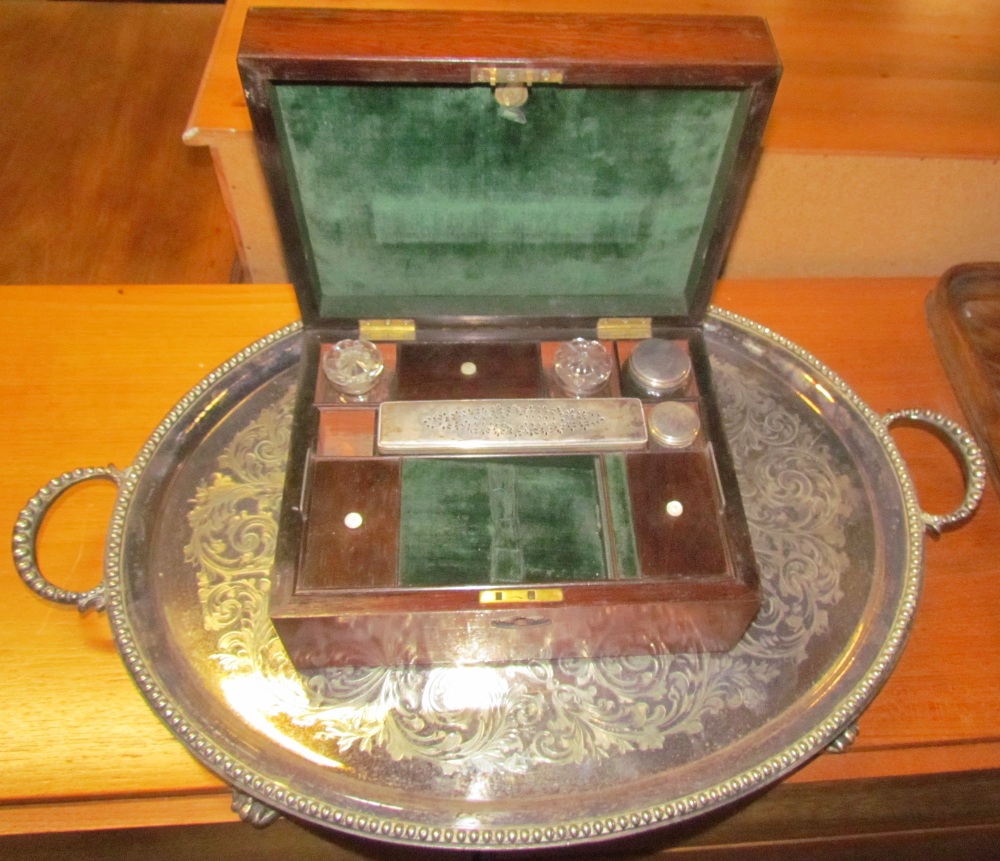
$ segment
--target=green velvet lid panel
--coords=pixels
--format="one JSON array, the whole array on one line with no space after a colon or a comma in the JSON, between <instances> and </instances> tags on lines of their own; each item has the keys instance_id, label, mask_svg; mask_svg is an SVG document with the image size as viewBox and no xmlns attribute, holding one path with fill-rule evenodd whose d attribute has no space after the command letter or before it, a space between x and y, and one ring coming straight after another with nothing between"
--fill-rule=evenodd
<instances>
[{"instance_id":1,"label":"green velvet lid panel","mask_svg":"<svg viewBox=\"0 0 1000 861\"><path fill-rule=\"evenodd\" d=\"M321 317L524 316L686 316L698 290L711 289L701 270L713 225L729 183L749 98L742 90L533 87L521 113L500 107L489 86L464 87L277 83L272 96L294 206Z\"/></svg>"}]
</instances>

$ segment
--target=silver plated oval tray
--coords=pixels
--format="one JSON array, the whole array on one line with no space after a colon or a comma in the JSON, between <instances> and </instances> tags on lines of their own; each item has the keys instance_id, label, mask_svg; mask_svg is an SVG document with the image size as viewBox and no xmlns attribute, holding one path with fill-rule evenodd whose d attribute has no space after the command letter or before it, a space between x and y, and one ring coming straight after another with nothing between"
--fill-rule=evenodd
<instances>
[{"instance_id":1,"label":"silver plated oval tray","mask_svg":"<svg viewBox=\"0 0 1000 861\"><path fill-rule=\"evenodd\" d=\"M944 429L964 457L968 492L961 508L947 518L924 515L887 428L894 419L876 416L831 371L789 342L741 318L714 310L707 323L708 345L764 585L763 609L743 641L730 653L458 667L339 669L300 675L292 668L267 617L267 600L300 340L296 326L276 333L239 354L193 389L162 422L128 470L76 470L50 482L23 510L13 537L17 566L27 584L49 599L107 610L122 657L149 704L196 757L234 788L235 807L258 825L281 813L324 827L405 844L486 849L575 844L661 827L723 806L782 777L823 750L848 743L858 716L888 675L904 643L921 587L923 533L970 514L984 485L983 459L967 434L941 417L907 413ZM104 583L89 593L65 592L47 582L35 565L34 536L47 507L69 485L94 476L112 478L121 486L108 537Z\"/></svg>"}]
</instances>

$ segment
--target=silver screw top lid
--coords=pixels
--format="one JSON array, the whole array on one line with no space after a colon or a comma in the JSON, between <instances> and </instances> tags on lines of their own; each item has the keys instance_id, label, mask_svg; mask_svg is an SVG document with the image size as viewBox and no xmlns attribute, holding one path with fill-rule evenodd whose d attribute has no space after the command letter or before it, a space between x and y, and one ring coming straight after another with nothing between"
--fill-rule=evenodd
<instances>
[{"instance_id":1,"label":"silver screw top lid","mask_svg":"<svg viewBox=\"0 0 1000 861\"><path fill-rule=\"evenodd\" d=\"M694 442L700 430L700 419L697 411L693 406L680 402L672 401L659 404L650 411L648 419L648 428L650 436L660 445L672 448L680 448L689 446Z\"/></svg>"},{"instance_id":2,"label":"silver screw top lid","mask_svg":"<svg viewBox=\"0 0 1000 861\"><path fill-rule=\"evenodd\" d=\"M684 384L691 372L690 358L682 347L677 342L654 338L643 340L636 348L629 359L629 374L640 387L654 394L665 394L677 389Z\"/></svg>"}]
</instances>

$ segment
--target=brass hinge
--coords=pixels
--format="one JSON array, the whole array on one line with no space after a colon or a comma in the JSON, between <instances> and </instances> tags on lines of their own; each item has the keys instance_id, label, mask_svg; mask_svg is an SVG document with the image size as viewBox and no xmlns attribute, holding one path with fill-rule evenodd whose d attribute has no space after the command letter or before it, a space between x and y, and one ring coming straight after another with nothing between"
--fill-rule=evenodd
<instances>
[{"instance_id":1,"label":"brass hinge","mask_svg":"<svg viewBox=\"0 0 1000 861\"><path fill-rule=\"evenodd\" d=\"M359 334L362 339L370 341L410 341L416 339L416 327L413 319L361 319L359 323Z\"/></svg>"},{"instance_id":2,"label":"brass hinge","mask_svg":"<svg viewBox=\"0 0 1000 861\"><path fill-rule=\"evenodd\" d=\"M647 317L640 318L600 318L597 323L597 336L599 340L640 340L652 337L652 319Z\"/></svg>"}]
</instances>

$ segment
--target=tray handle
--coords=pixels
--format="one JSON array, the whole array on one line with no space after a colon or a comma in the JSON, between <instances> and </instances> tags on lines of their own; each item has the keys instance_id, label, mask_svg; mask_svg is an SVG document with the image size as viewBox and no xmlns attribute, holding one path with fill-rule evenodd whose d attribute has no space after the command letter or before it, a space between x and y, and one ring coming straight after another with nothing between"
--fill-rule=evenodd
<instances>
[{"instance_id":1,"label":"tray handle","mask_svg":"<svg viewBox=\"0 0 1000 861\"><path fill-rule=\"evenodd\" d=\"M962 523L969 518L978 506L984 492L986 481L986 471L984 455L971 434L955 422L940 413L919 409L908 409L889 413L881 419L887 429L898 423L905 422L917 425L926 425L946 442L959 458L963 469L965 481L965 495L958 507L948 514L938 515L922 512L922 519L928 532L936 536L946 527Z\"/></svg>"},{"instance_id":2,"label":"tray handle","mask_svg":"<svg viewBox=\"0 0 1000 861\"><path fill-rule=\"evenodd\" d=\"M85 592L80 592L63 589L54 585L41 573L37 560L37 534L47 512L59 497L72 486L93 479L109 480L120 486L124 477L124 472L110 464L106 467L85 467L66 472L50 481L31 498L18 515L13 532L12 547L15 565L23 582L41 597L53 602L63 604L75 604L81 613L91 610L103 611L106 604L106 591L103 583Z\"/></svg>"}]
</instances>

